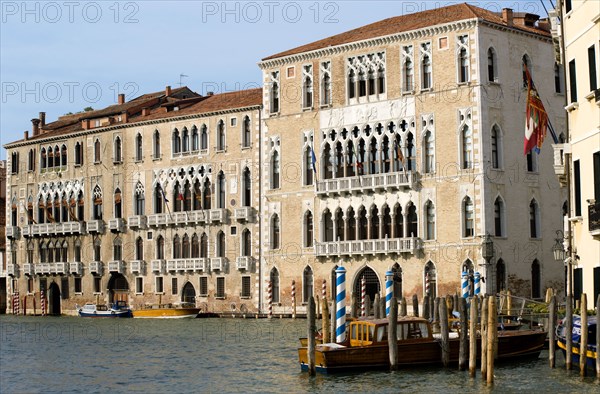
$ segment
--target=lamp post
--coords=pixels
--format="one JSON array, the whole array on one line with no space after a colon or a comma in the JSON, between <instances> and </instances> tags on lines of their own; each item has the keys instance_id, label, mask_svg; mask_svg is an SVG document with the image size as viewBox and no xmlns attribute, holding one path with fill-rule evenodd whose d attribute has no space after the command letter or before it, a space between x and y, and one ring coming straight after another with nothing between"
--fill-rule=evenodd
<instances>
[{"instance_id":1,"label":"lamp post","mask_svg":"<svg viewBox=\"0 0 600 394\"><path fill-rule=\"evenodd\" d=\"M572 266L570 257L565 249L564 244L564 233L560 230L556 231L557 238L555 238L555 243L552 248L554 258L556 262L562 262L567 270L567 282L565 288L566 295L572 295Z\"/></svg>"},{"instance_id":2,"label":"lamp post","mask_svg":"<svg viewBox=\"0 0 600 394\"><path fill-rule=\"evenodd\" d=\"M494 256L494 247L493 242L490 237L488 232L483 236L482 249L482 257L484 258L485 262L486 295L490 295L495 294L495 283L493 269L491 261Z\"/></svg>"}]
</instances>

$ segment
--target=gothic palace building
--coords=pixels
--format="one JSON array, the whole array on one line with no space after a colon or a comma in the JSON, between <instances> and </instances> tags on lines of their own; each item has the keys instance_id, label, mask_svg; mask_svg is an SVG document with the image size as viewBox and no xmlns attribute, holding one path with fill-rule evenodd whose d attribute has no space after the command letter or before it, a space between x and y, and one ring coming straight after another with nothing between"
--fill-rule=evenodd
<instances>
[{"instance_id":1,"label":"gothic palace building","mask_svg":"<svg viewBox=\"0 0 600 394\"><path fill-rule=\"evenodd\" d=\"M125 299L136 309L145 304L192 302L208 311L265 312L271 304L275 314L291 312L293 280L299 313L310 295L321 295L323 280L331 297L334 269L342 264L347 270L349 293L357 293L364 277L370 296L383 290L386 270L394 271L396 295L456 293L463 271L482 273L486 293L509 288L519 295L540 299L546 288L564 289L564 267L552 258L555 231L561 229L565 194L554 175L552 149L544 145L541 154L523 155L526 91L522 82L522 61L527 62L557 132L565 128L560 70L555 68L549 24L535 15L504 10L497 14L466 3L388 19L271 56L259 62L264 88L202 96L185 87L147 94L126 102L121 94L118 103L104 109L64 116L48 124L42 112L22 140L6 144L8 163L6 217L8 291L38 298L42 289L47 293L51 313L74 313L75 304ZM482 258L482 238L489 233L494 246L494 256L487 261Z\"/></svg>"}]
</instances>

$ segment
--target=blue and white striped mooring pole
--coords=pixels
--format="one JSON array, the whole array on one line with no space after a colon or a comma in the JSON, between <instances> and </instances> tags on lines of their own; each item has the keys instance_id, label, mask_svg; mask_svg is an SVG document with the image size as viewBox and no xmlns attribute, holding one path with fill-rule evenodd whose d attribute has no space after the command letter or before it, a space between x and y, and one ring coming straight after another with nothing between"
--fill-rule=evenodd
<instances>
[{"instance_id":1,"label":"blue and white striped mooring pole","mask_svg":"<svg viewBox=\"0 0 600 394\"><path fill-rule=\"evenodd\" d=\"M469 296L469 282L468 277L469 279L468 273L467 271L463 271L461 277L462 297L464 298L468 298Z\"/></svg>"},{"instance_id":2,"label":"blue and white striped mooring pole","mask_svg":"<svg viewBox=\"0 0 600 394\"><path fill-rule=\"evenodd\" d=\"M343 342L345 340L346 332L346 303L345 280L346 269L344 267L340 267L336 269L336 337L336 342L339 343Z\"/></svg>"},{"instance_id":3,"label":"blue and white striped mooring pole","mask_svg":"<svg viewBox=\"0 0 600 394\"><path fill-rule=\"evenodd\" d=\"M393 272L391 271L387 271L386 274L386 296L385 300L386 304L386 316L389 316L391 306L391 302L393 294Z\"/></svg>"},{"instance_id":4,"label":"blue and white striped mooring pole","mask_svg":"<svg viewBox=\"0 0 600 394\"><path fill-rule=\"evenodd\" d=\"M476 296L480 294L481 288L480 278L480 274L479 272L475 272L474 275L474 295Z\"/></svg>"}]
</instances>

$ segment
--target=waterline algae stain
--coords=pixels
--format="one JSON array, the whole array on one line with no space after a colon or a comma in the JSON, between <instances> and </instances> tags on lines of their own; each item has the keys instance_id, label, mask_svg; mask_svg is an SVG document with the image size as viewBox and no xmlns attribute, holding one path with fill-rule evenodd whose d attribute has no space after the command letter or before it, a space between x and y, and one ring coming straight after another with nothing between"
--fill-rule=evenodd
<instances>
[{"instance_id":1,"label":"waterline algae stain","mask_svg":"<svg viewBox=\"0 0 600 394\"><path fill-rule=\"evenodd\" d=\"M376 371L310 378L301 372L297 359L298 338L305 335L306 320L183 319L179 320L139 320L115 321L111 319L44 318L0 316L0 392L5 393L28 392L265 392L358 392L395 393L404 391L417 392L445 392L476 393L486 390L485 383L478 379L470 379L468 373L438 368L420 368L402 369L398 372ZM563 370L550 369L547 364L547 352L543 352L538 360L496 365L494 390L500 392L532 391L543 392L584 392L597 387L595 378L580 379L577 373L565 374ZM557 365L564 365L564 357L557 353Z\"/></svg>"}]
</instances>

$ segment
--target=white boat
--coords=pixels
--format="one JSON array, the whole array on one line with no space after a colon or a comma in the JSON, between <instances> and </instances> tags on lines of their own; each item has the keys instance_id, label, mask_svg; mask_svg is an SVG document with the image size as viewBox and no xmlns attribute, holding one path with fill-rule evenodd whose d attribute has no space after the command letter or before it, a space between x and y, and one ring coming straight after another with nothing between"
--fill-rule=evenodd
<instances>
[{"instance_id":1,"label":"white boat","mask_svg":"<svg viewBox=\"0 0 600 394\"><path fill-rule=\"evenodd\" d=\"M99 305L91 303L87 303L81 307L76 304L76 309L80 317L94 317L117 318L129 318L133 316L131 310L124 301L118 301L113 304L109 306L105 305Z\"/></svg>"}]
</instances>

